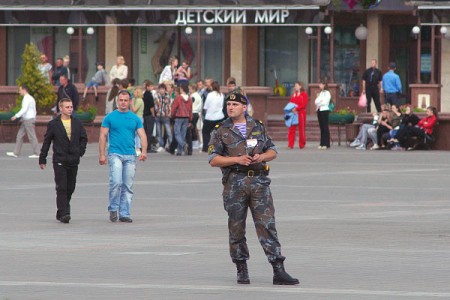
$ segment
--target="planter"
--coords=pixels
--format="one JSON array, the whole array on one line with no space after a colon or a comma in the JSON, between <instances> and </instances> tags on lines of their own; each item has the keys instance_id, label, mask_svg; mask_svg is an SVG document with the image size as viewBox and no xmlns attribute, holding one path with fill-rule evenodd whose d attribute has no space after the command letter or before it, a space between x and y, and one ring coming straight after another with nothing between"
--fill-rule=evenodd
<instances>
[{"instance_id":1,"label":"planter","mask_svg":"<svg viewBox=\"0 0 450 300\"><path fill-rule=\"evenodd\" d=\"M355 119L355 115L351 113L347 114L331 113L329 115L329 123L332 124L348 124L353 123L354 119Z\"/></svg>"},{"instance_id":2,"label":"planter","mask_svg":"<svg viewBox=\"0 0 450 300\"><path fill-rule=\"evenodd\" d=\"M12 116L13 117L15 114L12 112L0 112L0 119L1 121L10 120Z\"/></svg>"},{"instance_id":3,"label":"planter","mask_svg":"<svg viewBox=\"0 0 450 300\"><path fill-rule=\"evenodd\" d=\"M95 115L93 115L89 112L82 112L80 113L75 113L74 112L73 117L80 120L81 121L93 121L95 119Z\"/></svg>"}]
</instances>

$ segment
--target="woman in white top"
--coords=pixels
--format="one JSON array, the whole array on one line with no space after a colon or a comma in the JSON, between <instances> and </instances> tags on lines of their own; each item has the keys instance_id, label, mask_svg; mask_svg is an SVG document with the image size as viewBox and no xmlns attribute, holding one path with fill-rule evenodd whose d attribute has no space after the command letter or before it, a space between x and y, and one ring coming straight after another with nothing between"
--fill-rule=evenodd
<instances>
[{"instance_id":1,"label":"woman in white top","mask_svg":"<svg viewBox=\"0 0 450 300\"><path fill-rule=\"evenodd\" d=\"M127 78L128 74L128 68L125 64L125 60L123 56L118 56L116 60L116 65L113 66L110 71L109 77L111 82L116 78L120 79L124 79Z\"/></svg>"},{"instance_id":2,"label":"woman in white top","mask_svg":"<svg viewBox=\"0 0 450 300\"><path fill-rule=\"evenodd\" d=\"M320 128L321 136L320 144L318 148L322 150L330 148L330 135L328 118L329 116L329 106L331 98L331 95L328 89L327 83L322 81L319 85L320 92L315 101L316 109Z\"/></svg>"},{"instance_id":3,"label":"woman in white top","mask_svg":"<svg viewBox=\"0 0 450 300\"><path fill-rule=\"evenodd\" d=\"M220 86L217 81L213 81L211 85L211 90L208 94L204 103L203 109L205 113L204 116L202 132L203 142L202 151L207 152L209 142L211 133L215 126L221 122L225 117L223 112L224 104L224 95L220 91Z\"/></svg>"},{"instance_id":4,"label":"woman in white top","mask_svg":"<svg viewBox=\"0 0 450 300\"><path fill-rule=\"evenodd\" d=\"M176 72L178 63L178 59L174 56L172 56L169 60L169 64L166 66L165 67L161 73L159 80L159 84L170 81L168 82L174 83L174 75Z\"/></svg>"}]
</instances>

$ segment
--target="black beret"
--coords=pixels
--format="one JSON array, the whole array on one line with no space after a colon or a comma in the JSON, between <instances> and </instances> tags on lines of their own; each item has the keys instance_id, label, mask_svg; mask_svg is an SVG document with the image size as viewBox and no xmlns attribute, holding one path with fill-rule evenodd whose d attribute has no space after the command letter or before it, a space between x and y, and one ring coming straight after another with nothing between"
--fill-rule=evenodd
<instances>
[{"instance_id":1,"label":"black beret","mask_svg":"<svg viewBox=\"0 0 450 300\"><path fill-rule=\"evenodd\" d=\"M226 100L227 102L229 101L233 101L238 102L244 105L247 105L247 101L246 97L239 93L231 93L227 96Z\"/></svg>"}]
</instances>

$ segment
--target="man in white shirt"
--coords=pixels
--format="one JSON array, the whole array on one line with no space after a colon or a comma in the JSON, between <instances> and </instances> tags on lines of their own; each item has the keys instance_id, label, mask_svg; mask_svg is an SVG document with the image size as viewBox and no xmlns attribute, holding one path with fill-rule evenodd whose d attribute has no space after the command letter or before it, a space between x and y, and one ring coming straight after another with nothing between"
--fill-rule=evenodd
<instances>
[{"instance_id":1,"label":"man in white shirt","mask_svg":"<svg viewBox=\"0 0 450 300\"><path fill-rule=\"evenodd\" d=\"M13 152L6 152L7 156L16 157L20 154L23 142L23 139L26 133L31 144L33 149L33 154L28 157L31 158L39 158L39 151L38 142L35 131L36 109L36 104L35 100L28 92L28 87L24 85L19 87L19 91L23 98L20 111L14 115L10 120L14 121L20 117L20 127L16 139L16 143L15 148Z\"/></svg>"}]
</instances>

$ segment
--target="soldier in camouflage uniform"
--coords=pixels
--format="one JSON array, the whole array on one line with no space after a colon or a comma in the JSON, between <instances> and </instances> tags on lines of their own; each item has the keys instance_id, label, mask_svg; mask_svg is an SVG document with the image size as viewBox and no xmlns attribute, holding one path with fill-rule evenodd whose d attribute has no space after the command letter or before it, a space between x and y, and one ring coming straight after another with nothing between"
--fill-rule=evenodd
<instances>
[{"instance_id":1,"label":"soldier in camouflage uniform","mask_svg":"<svg viewBox=\"0 0 450 300\"><path fill-rule=\"evenodd\" d=\"M229 240L231 258L237 267L237 283L242 284L250 284L246 262L249 258L249 252L245 236L245 230L247 211L251 210L259 241L274 271L273 284L284 285L292 285L299 284L298 279L293 278L285 272L283 262L286 258L281 255L281 246L279 242L275 225L274 208L273 201L269 185L271 181L267 176L269 172L269 168L266 162L273 160L277 155L276 148L267 134L262 123L253 119L245 113L247 109L247 99L239 93L232 93L226 98L229 118L216 127L212 134L208 149L210 166L220 167L222 171L222 182L224 186L223 195L224 207L228 214Z\"/></svg>"}]
</instances>

